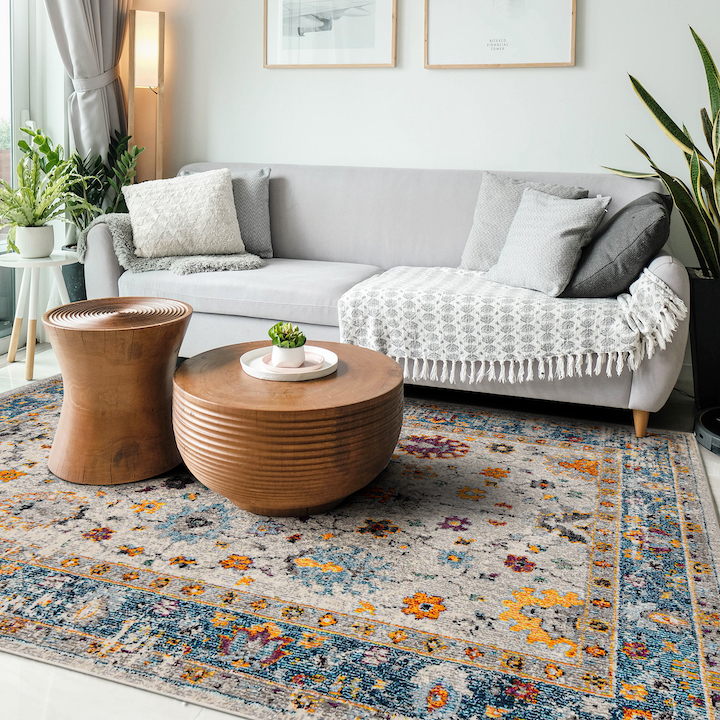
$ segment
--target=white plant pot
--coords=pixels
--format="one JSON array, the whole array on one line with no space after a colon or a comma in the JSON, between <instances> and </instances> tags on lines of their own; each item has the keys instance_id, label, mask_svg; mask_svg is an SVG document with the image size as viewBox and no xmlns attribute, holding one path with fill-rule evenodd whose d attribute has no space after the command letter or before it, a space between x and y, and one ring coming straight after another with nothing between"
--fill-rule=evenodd
<instances>
[{"instance_id":1,"label":"white plant pot","mask_svg":"<svg viewBox=\"0 0 720 720\"><path fill-rule=\"evenodd\" d=\"M271 361L272 365L276 367L296 368L301 366L305 360L305 350L304 346L293 348L286 348L272 345Z\"/></svg>"},{"instance_id":2,"label":"white plant pot","mask_svg":"<svg viewBox=\"0 0 720 720\"><path fill-rule=\"evenodd\" d=\"M34 258L43 258L49 256L52 252L54 248L54 227L50 225L46 225L38 227L16 227L15 238L15 243L19 251L20 256L27 259Z\"/></svg>"}]
</instances>

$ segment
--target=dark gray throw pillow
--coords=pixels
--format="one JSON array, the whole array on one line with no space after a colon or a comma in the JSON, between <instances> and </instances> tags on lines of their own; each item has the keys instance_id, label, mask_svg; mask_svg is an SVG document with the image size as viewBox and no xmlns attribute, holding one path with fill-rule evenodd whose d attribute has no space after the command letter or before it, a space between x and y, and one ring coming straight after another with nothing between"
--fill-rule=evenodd
<instances>
[{"instance_id":1,"label":"dark gray throw pillow","mask_svg":"<svg viewBox=\"0 0 720 720\"><path fill-rule=\"evenodd\" d=\"M651 192L629 203L616 214L583 251L575 273L560 297L571 298L598 297L614 297L627 291L630 285L635 281L651 259L657 255L667 241L669 235L672 201L669 195Z\"/></svg>"},{"instance_id":2,"label":"dark gray throw pillow","mask_svg":"<svg viewBox=\"0 0 720 720\"><path fill-rule=\"evenodd\" d=\"M271 170L269 167L253 171L232 173L232 186L237 218L241 234L246 251L262 258L273 258L273 253L271 241L269 205L269 182Z\"/></svg>"}]
</instances>

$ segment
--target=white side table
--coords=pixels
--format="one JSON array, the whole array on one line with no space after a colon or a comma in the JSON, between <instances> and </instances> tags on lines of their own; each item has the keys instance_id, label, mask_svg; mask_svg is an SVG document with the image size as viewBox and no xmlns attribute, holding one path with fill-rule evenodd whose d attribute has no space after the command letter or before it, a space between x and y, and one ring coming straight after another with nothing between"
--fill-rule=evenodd
<instances>
[{"instance_id":1,"label":"white side table","mask_svg":"<svg viewBox=\"0 0 720 720\"><path fill-rule=\"evenodd\" d=\"M0 256L0 267L6 267L22 269L23 273L8 354L8 362L14 362L18 346L25 307L27 303L28 316L25 378L32 381L34 369L34 356L36 340L37 311L40 269L49 267L53 277L53 285L47 309L55 306L53 302L56 292L64 305L70 302L60 266L77 263L77 255L70 253L55 253L45 258L23 258L13 252Z\"/></svg>"}]
</instances>

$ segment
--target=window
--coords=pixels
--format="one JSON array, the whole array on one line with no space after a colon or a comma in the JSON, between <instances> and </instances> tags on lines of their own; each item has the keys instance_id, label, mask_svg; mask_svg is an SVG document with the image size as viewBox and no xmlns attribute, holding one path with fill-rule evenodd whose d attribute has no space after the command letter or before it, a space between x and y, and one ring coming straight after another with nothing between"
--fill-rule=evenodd
<instances>
[{"instance_id":1,"label":"window","mask_svg":"<svg viewBox=\"0 0 720 720\"><path fill-rule=\"evenodd\" d=\"M13 156L18 139L20 123L29 118L30 97L29 86L29 25L30 3L26 0L0 0L0 177L9 182L13 179L17 156ZM0 354L7 353L15 308L15 292L14 271L0 267ZM6 232L1 232L0 237L0 252L5 252Z\"/></svg>"},{"instance_id":2,"label":"window","mask_svg":"<svg viewBox=\"0 0 720 720\"><path fill-rule=\"evenodd\" d=\"M11 58L11 25L10 0L0 0L0 177L7 182L12 183L12 129L11 76L12 63ZM3 339L10 335L13 323L15 290L13 269L0 267L0 344L0 352L6 352L8 348L2 347L9 341ZM0 237L0 241L3 246L0 250L4 252L5 238L4 232Z\"/></svg>"}]
</instances>

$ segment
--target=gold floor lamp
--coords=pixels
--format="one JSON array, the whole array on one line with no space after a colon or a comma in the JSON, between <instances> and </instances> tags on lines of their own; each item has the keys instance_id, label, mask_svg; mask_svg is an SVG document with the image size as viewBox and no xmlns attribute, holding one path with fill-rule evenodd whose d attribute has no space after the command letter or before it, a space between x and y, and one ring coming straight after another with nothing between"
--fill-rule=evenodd
<instances>
[{"instance_id":1,"label":"gold floor lamp","mask_svg":"<svg viewBox=\"0 0 720 720\"><path fill-rule=\"evenodd\" d=\"M156 96L155 165L154 178L163 178L163 116L164 94L164 54L165 12L130 10L129 15L129 42L128 46L129 56L128 83L128 133L132 138L133 143L138 144L134 137L136 104L135 97L136 88L150 89Z\"/></svg>"}]
</instances>

